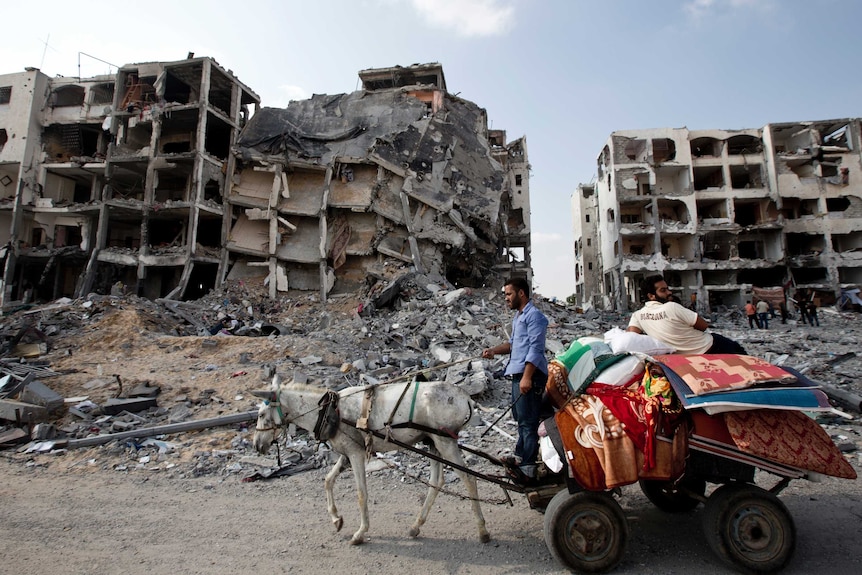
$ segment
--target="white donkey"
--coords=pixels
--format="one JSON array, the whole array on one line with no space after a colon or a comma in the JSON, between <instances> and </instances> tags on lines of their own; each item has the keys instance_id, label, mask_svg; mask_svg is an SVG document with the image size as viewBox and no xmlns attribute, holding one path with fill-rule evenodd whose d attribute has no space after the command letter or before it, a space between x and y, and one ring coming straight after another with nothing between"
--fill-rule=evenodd
<instances>
[{"instance_id":1,"label":"white donkey","mask_svg":"<svg viewBox=\"0 0 862 575\"><path fill-rule=\"evenodd\" d=\"M449 431L455 436L471 417L472 410L469 394L454 386L443 382L407 382L376 385L370 394L370 410L364 387L348 388L340 392L339 406L341 419L336 430L327 441L340 457L324 479L328 511L337 532L343 527L343 521L334 503L333 486L347 458L351 463L356 485L361 517L360 528L352 535L351 544L361 544L369 527L365 465L367 454L365 441L367 433L350 424L367 416L367 429L385 432L386 424L415 423L423 428L399 427L391 429L389 438L411 445L428 438L433 443L434 449L442 458L464 467L464 461L456 439L444 433ZM305 430L312 431L318 421L319 403L325 392L320 388L297 384L282 385L277 374L269 390L252 392L265 400L260 407L253 442L258 452L267 453L280 428L290 422ZM411 537L418 536L444 480L442 464L431 458L431 472L428 492L424 504L409 531ZM479 532L479 540L486 544L490 539L480 507L476 479L471 474L455 469L467 489ZM373 451L383 452L399 448L386 440L373 436ZM441 430L441 435L428 430Z\"/></svg>"}]
</instances>

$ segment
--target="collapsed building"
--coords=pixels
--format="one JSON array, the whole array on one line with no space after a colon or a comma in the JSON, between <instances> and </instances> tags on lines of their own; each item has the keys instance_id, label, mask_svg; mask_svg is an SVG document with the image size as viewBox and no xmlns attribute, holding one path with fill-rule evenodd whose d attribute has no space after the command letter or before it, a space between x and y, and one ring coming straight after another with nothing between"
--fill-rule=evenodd
<instances>
[{"instance_id":1,"label":"collapsed building","mask_svg":"<svg viewBox=\"0 0 862 575\"><path fill-rule=\"evenodd\" d=\"M862 143L859 118L765 125L762 129L691 131L685 128L613 132L597 158L598 172L594 185L582 185L576 193L575 258L595 269L598 276L579 271L579 302L625 310L639 307L638 282L649 274L664 273L670 285L678 287L683 303L705 312L720 306L740 307L756 288L795 289L825 306L836 303L862 285ZM598 252L583 252L583 240L598 245Z\"/></svg>"},{"instance_id":2,"label":"collapsed building","mask_svg":"<svg viewBox=\"0 0 862 575\"><path fill-rule=\"evenodd\" d=\"M445 276L453 285L481 286L494 274L530 276L528 163L525 137L507 143L504 130L488 130L486 110L447 92L442 66L435 64L360 71L362 89L349 94L321 95L290 103L286 109L265 108L255 115L239 136L228 196L232 224L227 249L238 262L264 267L273 281L269 290L293 288L310 290L355 289L380 265L390 261L412 266L421 273L434 272Z\"/></svg>"},{"instance_id":3,"label":"collapsed building","mask_svg":"<svg viewBox=\"0 0 862 575\"><path fill-rule=\"evenodd\" d=\"M335 287L352 288L388 261L402 262L423 271L436 271L462 285L480 284L493 273L530 276L528 163L525 137L507 144L504 130L488 130L485 110L447 93L442 66L435 64L362 71L363 90L291 103L287 109L260 108L260 97L214 60L190 55L186 60L124 65L115 74L86 78L51 78L34 68L0 77L0 257L3 265L2 305L110 292L117 288L149 298L196 299L232 275L265 274L272 294L288 289L319 290L323 297Z\"/></svg>"}]
</instances>

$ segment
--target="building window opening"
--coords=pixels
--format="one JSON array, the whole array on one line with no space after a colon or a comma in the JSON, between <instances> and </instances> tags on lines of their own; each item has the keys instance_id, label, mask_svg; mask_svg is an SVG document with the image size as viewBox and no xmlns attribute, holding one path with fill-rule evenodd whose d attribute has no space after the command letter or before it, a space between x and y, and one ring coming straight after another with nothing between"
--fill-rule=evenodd
<instances>
[{"instance_id":1,"label":"building window opening","mask_svg":"<svg viewBox=\"0 0 862 575\"><path fill-rule=\"evenodd\" d=\"M1 152L3 148L8 140L8 135L6 130L1 128L0 129L0 150Z\"/></svg>"},{"instance_id":2,"label":"building window opening","mask_svg":"<svg viewBox=\"0 0 862 575\"><path fill-rule=\"evenodd\" d=\"M827 198L826 201L827 212L833 213L834 212L843 212L847 210L850 206L850 200L846 197L840 197L838 198Z\"/></svg>"},{"instance_id":3,"label":"building window opening","mask_svg":"<svg viewBox=\"0 0 862 575\"><path fill-rule=\"evenodd\" d=\"M653 159L654 163L660 163L675 160L676 148L674 140L667 138L658 138L652 140L653 152Z\"/></svg>"},{"instance_id":4,"label":"building window opening","mask_svg":"<svg viewBox=\"0 0 862 575\"><path fill-rule=\"evenodd\" d=\"M521 186L522 184L522 175L520 174L516 174L515 177L515 183L517 186Z\"/></svg>"},{"instance_id":5,"label":"building window opening","mask_svg":"<svg viewBox=\"0 0 862 575\"><path fill-rule=\"evenodd\" d=\"M848 125L845 124L836 130L822 134L822 140L823 146L828 146L836 148L840 148L840 150L828 150L831 151L848 151L852 149L848 137Z\"/></svg>"},{"instance_id":6,"label":"building window opening","mask_svg":"<svg viewBox=\"0 0 862 575\"><path fill-rule=\"evenodd\" d=\"M586 214L585 217L585 222L588 223L590 222L590 214Z\"/></svg>"},{"instance_id":7,"label":"building window opening","mask_svg":"<svg viewBox=\"0 0 862 575\"><path fill-rule=\"evenodd\" d=\"M739 189L762 188L761 166L758 164L753 165L736 165L730 166L731 186L734 189Z\"/></svg>"},{"instance_id":8,"label":"building window opening","mask_svg":"<svg viewBox=\"0 0 862 575\"><path fill-rule=\"evenodd\" d=\"M762 152L762 143L760 139L754 136L748 135L737 135L727 139L728 153L730 155L737 155L756 154Z\"/></svg>"},{"instance_id":9,"label":"building window opening","mask_svg":"<svg viewBox=\"0 0 862 575\"><path fill-rule=\"evenodd\" d=\"M695 138L690 143L691 155L696 158L703 157L721 157L721 141L708 137Z\"/></svg>"},{"instance_id":10,"label":"building window opening","mask_svg":"<svg viewBox=\"0 0 862 575\"><path fill-rule=\"evenodd\" d=\"M734 205L734 223L743 227L755 225L759 223L760 217L759 209L757 204L749 203L743 204L742 203Z\"/></svg>"},{"instance_id":11,"label":"building window opening","mask_svg":"<svg viewBox=\"0 0 862 575\"><path fill-rule=\"evenodd\" d=\"M724 186L724 179L721 166L712 166L708 167L694 167L694 190L700 191L712 188L720 188Z\"/></svg>"},{"instance_id":12,"label":"building window opening","mask_svg":"<svg viewBox=\"0 0 862 575\"><path fill-rule=\"evenodd\" d=\"M51 107L67 107L80 106L84 104L85 90L82 86L71 85L69 86L63 86L59 87L52 92L50 102Z\"/></svg>"},{"instance_id":13,"label":"building window opening","mask_svg":"<svg viewBox=\"0 0 862 575\"><path fill-rule=\"evenodd\" d=\"M97 84L90 89L91 99L91 104L112 104L114 96L114 83L104 83L102 84Z\"/></svg>"},{"instance_id":14,"label":"building window opening","mask_svg":"<svg viewBox=\"0 0 862 575\"><path fill-rule=\"evenodd\" d=\"M588 269L591 270L593 269L593 264L592 262L588 262Z\"/></svg>"},{"instance_id":15,"label":"building window opening","mask_svg":"<svg viewBox=\"0 0 862 575\"><path fill-rule=\"evenodd\" d=\"M590 247L591 245L591 238L587 238L587 246Z\"/></svg>"},{"instance_id":16,"label":"building window opening","mask_svg":"<svg viewBox=\"0 0 862 575\"><path fill-rule=\"evenodd\" d=\"M0 86L0 104L9 104L11 100L12 86Z\"/></svg>"},{"instance_id":17,"label":"building window opening","mask_svg":"<svg viewBox=\"0 0 862 575\"><path fill-rule=\"evenodd\" d=\"M627 141L625 148L625 154L628 159L637 161L641 158L646 147L646 140L638 139Z\"/></svg>"},{"instance_id":18,"label":"building window opening","mask_svg":"<svg viewBox=\"0 0 862 575\"><path fill-rule=\"evenodd\" d=\"M742 259L758 259L762 257L762 243L758 241L740 240L738 243L738 256Z\"/></svg>"}]
</instances>

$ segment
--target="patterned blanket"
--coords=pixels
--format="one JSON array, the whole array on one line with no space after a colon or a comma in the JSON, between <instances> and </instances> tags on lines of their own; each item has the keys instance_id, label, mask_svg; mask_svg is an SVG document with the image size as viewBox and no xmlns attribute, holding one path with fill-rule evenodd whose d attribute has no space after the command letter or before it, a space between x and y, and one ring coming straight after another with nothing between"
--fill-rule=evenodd
<instances>
[{"instance_id":1,"label":"patterned blanket","mask_svg":"<svg viewBox=\"0 0 862 575\"><path fill-rule=\"evenodd\" d=\"M708 414L714 414L731 411L765 408L773 409L815 411L832 411L833 409L825 393L821 391L816 383L790 368L784 369L796 377L797 381L793 383L782 384L778 387L751 387L746 389L725 391L701 395L694 394L685 381L674 371L664 365L665 373L675 393L685 409L703 408Z\"/></svg>"},{"instance_id":2,"label":"patterned blanket","mask_svg":"<svg viewBox=\"0 0 862 575\"><path fill-rule=\"evenodd\" d=\"M699 396L719 392L723 392L767 385L773 387L796 382L797 378L789 372L762 359L751 356L726 354L703 354L701 355L662 355L655 358L660 363L671 370L683 380L688 388L685 397Z\"/></svg>"},{"instance_id":3,"label":"patterned blanket","mask_svg":"<svg viewBox=\"0 0 862 575\"><path fill-rule=\"evenodd\" d=\"M837 448L829 436L818 423L799 411L751 410L724 414L725 423L736 446L742 451L786 465L797 468L842 478L855 479L857 475L854 469Z\"/></svg>"},{"instance_id":4,"label":"patterned blanket","mask_svg":"<svg viewBox=\"0 0 862 575\"><path fill-rule=\"evenodd\" d=\"M598 393L610 392L604 396L614 407L613 411L598 396L585 394L572 399L554 416L565 448L565 454L573 476L586 490L602 490L633 483L642 478L669 480L680 476L684 470L687 447L687 427L684 425L677 429L673 439L665 438L654 432L657 421L644 413L643 398L634 393L625 394L619 386L607 386L601 391L594 385L589 389ZM629 422L621 421L617 414Z\"/></svg>"}]
</instances>

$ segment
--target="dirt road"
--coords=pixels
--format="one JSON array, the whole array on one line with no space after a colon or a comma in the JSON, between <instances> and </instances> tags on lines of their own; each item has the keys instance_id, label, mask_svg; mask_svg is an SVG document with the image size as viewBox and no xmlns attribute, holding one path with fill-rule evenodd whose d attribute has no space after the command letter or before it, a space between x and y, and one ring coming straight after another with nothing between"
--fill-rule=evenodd
<instances>
[{"instance_id":1,"label":"dirt road","mask_svg":"<svg viewBox=\"0 0 862 575\"><path fill-rule=\"evenodd\" d=\"M480 545L468 505L453 496L441 495L419 538L411 539L406 534L424 493L424 487L370 474L369 481L371 527L367 545L349 546L348 541L359 520L350 474L343 474L336 488L337 504L345 519L345 528L337 534L331 525L323 501L323 469L264 482L242 483L238 476L177 479L158 472L59 472L50 468L20 466L20 462L1 459L0 470L0 573L152 575L156 574L327 573L398 575L408 572L432 575L549 574L567 573L550 556L543 541L542 514L529 509L525 500L515 495L513 507L486 504L484 510L493 541ZM862 518L862 482L829 479L819 484L795 481L781 496L794 517L797 528L797 551L786 575L821 573L848 575L862 572L859 535ZM620 501L632 526L627 553L615 574L729 573L710 551L700 529L701 509L681 515L668 515L651 506L635 486L628 486ZM488 484L481 485L483 497L499 498L501 492Z\"/></svg>"}]
</instances>

